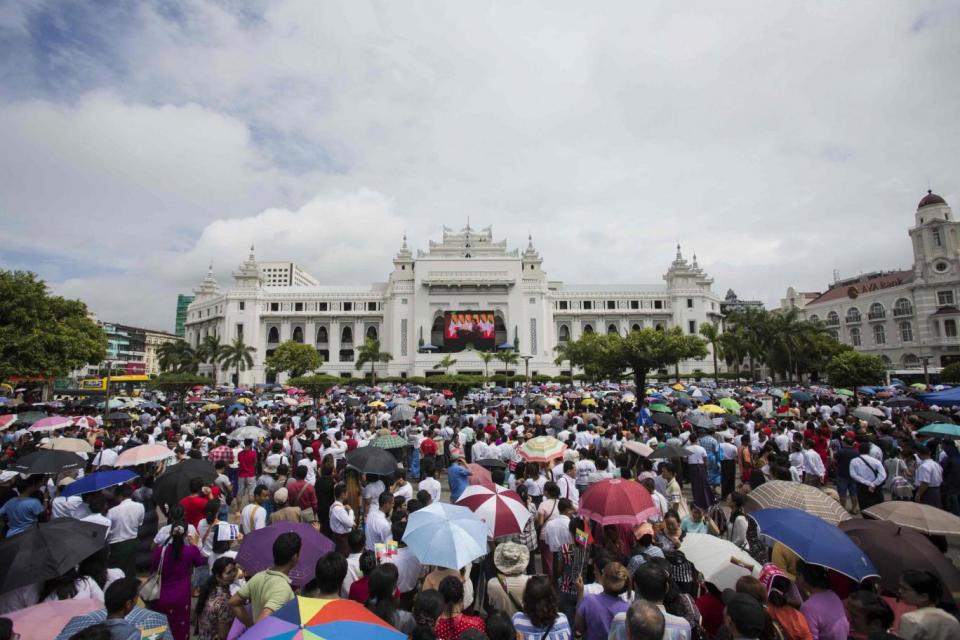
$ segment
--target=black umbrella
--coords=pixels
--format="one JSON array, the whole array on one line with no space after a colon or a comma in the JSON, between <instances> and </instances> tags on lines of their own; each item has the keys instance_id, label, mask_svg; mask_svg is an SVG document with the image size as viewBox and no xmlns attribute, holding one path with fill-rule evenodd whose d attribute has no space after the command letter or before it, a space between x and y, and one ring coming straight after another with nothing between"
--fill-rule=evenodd
<instances>
[{"instance_id":1,"label":"black umbrella","mask_svg":"<svg viewBox=\"0 0 960 640\"><path fill-rule=\"evenodd\" d=\"M132 418L130 414L123 412L112 412L107 415L105 419L108 421L130 421Z\"/></svg>"},{"instance_id":2,"label":"black umbrella","mask_svg":"<svg viewBox=\"0 0 960 640\"><path fill-rule=\"evenodd\" d=\"M385 449L372 446L367 446L348 451L345 457L347 465L363 473L384 476L393 474L397 469L397 459Z\"/></svg>"},{"instance_id":3,"label":"black umbrella","mask_svg":"<svg viewBox=\"0 0 960 640\"><path fill-rule=\"evenodd\" d=\"M687 419L696 427L703 429L710 429L715 428L711 417L703 413L698 412L694 412L687 415ZM654 418L656 421L656 414L654 414Z\"/></svg>"},{"instance_id":4,"label":"black umbrella","mask_svg":"<svg viewBox=\"0 0 960 640\"><path fill-rule=\"evenodd\" d=\"M662 459L685 458L691 453L684 448L673 445L664 445L666 446L656 448L653 453L648 456L649 459Z\"/></svg>"},{"instance_id":5,"label":"black umbrella","mask_svg":"<svg viewBox=\"0 0 960 640\"><path fill-rule=\"evenodd\" d=\"M354 397L347 397L345 402L347 406L353 407L362 404L362 400L358 398Z\"/></svg>"},{"instance_id":6,"label":"black umbrella","mask_svg":"<svg viewBox=\"0 0 960 640\"><path fill-rule=\"evenodd\" d=\"M475 461L476 464L480 466L489 470L498 469L506 469L507 465L502 461L498 459L483 459Z\"/></svg>"},{"instance_id":7,"label":"black umbrella","mask_svg":"<svg viewBox=\"0 0 960 640\"><path fill-rule=\"evenodd\" d=\"M652 418L655 423L669 427L675 427L679 426L679 422L673 415L665 413L653 412Z\"/></svg>"},{"instance_id":8,"label":"black umbrella","mask_svg":"<svg viewBox=\"0 0 960 640\"><path fill-rule=\"evenodd\" d=\"M31 453L21 458L9 466L9 469L27 475L57 474L63 471L78 469L84 467L84 460L73 452L57 450L44 450Z\"/></svg>"},{"instance_id":9,"label":"black umbrella","mask_svg":"<svg viewBox=\"0 0 960 640\"><path fill-rule=\"evenodd\" d=\"M919 403L914 399L906 397L897 397L895 398L891 398L884 402L884 406L895 407L911 407Z\"/></svg>"},{"instance_id":10,"label":"black umbrella","mask_svg":"<svg viewBox=\"0 0 960 640\"><path fill-rule=\"evenodd\" d=\"M510 405L516 406L523 407L527 405L526 399L516 396L510 399Z\"/></svg>"},{"instance_id":11,"label":"black umbrella","mask_svg":"<svg viewBox=\"0 0 960 640\"><path fill-rule=\"evenodd\" d=\"M935 423L953 423L953 419L944 414L930 411L919 411L914 414L926 422Z\"/></svg>"},{"instance_id":12,"label":"black umbrella","mask_svg":"<svg viewBox=\"0 0 960 640\"><path fill-rule=\"evenodd\" d=\"M171 505L190 494L189 484L192 478L199 477L207 484L213 483L217 476L213 462L207 460L195 459L186 459L174 465L155 479L153 488L154 492L154 501L158 504L164 504Z\"/></svg>"},{"instance_id":13,"label":"black umbrella","mask_svg":"<svg viewBox=\"0 0 960 640\"><path fill-rule=\"evenodd\" d=\"M104 547L106 526L70 518L57 518L0 541L0 565L5 568L0 574L0 592L6 593L16 588L58 577Z\"/></svg>"},{"instance_id":14,"label":"black umbrella","mask_svg":"<svg viewBox=\"0 0 960 640\"><path fill-rule=\"evenodd\" d=\"M563 429L568 421L566 417L562 415L555 415L551 420L549 426L554 429Z\"/></svg>"},{"instance_id":15,"label":"black umbrella","mask_svg":"<svg viewBox=\"0 0 960 640\"><path fill-rule=\"evenodd\" d=\"M730 424L734 424L742 420L736 415L728 413L723 414L719 414L718 418L719 417L727 423Z\"/></svg>"}]
</instances>

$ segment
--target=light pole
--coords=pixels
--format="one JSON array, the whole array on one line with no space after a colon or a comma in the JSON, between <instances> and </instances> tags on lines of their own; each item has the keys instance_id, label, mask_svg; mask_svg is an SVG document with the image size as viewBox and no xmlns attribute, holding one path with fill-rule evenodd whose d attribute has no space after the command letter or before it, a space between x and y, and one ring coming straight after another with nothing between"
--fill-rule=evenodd
<instances>
[{"instance_id":1,"label":"light pole","mask_svg":"<svg viewBox=\"0 0 960 640\"><path fill-rule=\"evenodd\" d=\"M531 358L532 360L533 355L524 355L520 358L524 360L525 366L525 376L528 388L530 384L529 371L529 362Z\"/></svg>"},{"instance_id":2,"label":"light pole","mask_svg":"<svg viewBox=\"0 0 960 640\"><path fill-rule=\"evenodd\" d=\"M929 371L928 367L930 362L931 356L925 355L920 357L923 365L924 379L924 383L929 387L930 382Z\"/></svg>"},{"instance_id":3,"label":"light pole","mask_svg":"<svg viewBox=\"0 0 960 640\"><path fill-rule=\"evenodd\" d=\"M105 402L103 418L105 424L109 411L110 389L112 369L112 361L107 359L107 369L105 381Z\"/></svg>"}]
</instances>

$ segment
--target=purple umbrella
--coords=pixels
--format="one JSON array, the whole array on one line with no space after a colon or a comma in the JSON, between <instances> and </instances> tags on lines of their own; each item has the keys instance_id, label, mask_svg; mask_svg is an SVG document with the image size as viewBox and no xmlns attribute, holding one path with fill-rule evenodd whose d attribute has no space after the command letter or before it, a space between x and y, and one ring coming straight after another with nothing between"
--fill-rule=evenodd
<instances>
[{"instance_id":1,"label":"purple umbrella","mask_svg":"<svg viewBox=\"0 0 960 640\"><path fill-rule=\"evenodd\" d=\"M295 532L300 536L302 543L298 564L290 571L289 576L293 585L297 587L302 586L314 579L316 561L335 548L332 541L314 529L312 525L303 523L279 522L253 532L245 536L238 552L236 560L249 576L273 566L272 555L273 544L279 535L288 532Z\"/></svg>"}]
</instances>

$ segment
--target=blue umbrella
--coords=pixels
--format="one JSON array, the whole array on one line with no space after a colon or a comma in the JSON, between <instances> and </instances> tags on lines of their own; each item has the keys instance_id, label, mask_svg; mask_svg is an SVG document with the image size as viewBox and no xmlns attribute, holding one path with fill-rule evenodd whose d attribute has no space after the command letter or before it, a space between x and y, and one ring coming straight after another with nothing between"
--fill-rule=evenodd
<instances>
[{"instance_id":1,"label":"blue umbrella","mask_svg":"<svg viewBox=\"0 0 960 640\"><path fill-rule=\"evenodd\" d=\"M863 552L841 529L807 512L791 508L766 508L752 513L761 533L779 542L789 548L805 562L823 566L836 571L858 582L872 576L880 576L870 560Z\"/></svg>"},{"instance_id":2,"label":"blue umbrella","mask_svg":"<svg viewBox=\"0 0 960 640\"><path fill-rule=\"evenodd\" d=\"M103 489L123 484L133 479L138 477L138 474L128 470L111 470L92 473L72 483L63 490L62 495L69 497L70 496L78 495L97 492Z\"/></svg>"},{"instance_id":3,"label":"blue umbrella","mask_svg":"<svg viewBox=\"0 0 960 640\"><path fill-rule=\"evenodd\" d=\"M811 401L813 396L809 392L803 391L791 391L790 393L791 399L802 402L806 402Z\"/></svg>"},{"instance_id":4,"label":"blue umbrella","mask_svg":"<svg viewBox=\"0 0 960 640\"><path fill-rule=\"evenodd\" d=\"M160 404L153 402L148 401L140 404L139 407L141 409L152 409L154 410L163 408Z\"/></svg>"},{"instance_id":5,"label":"blue umbrella","mask_svg":"<svg viewBox=\"0 0 960 640\"><path fill-rule=\"evenodd\" d=\"M479 517L466 507L437 502L410 514L403 540L422 564L454 569L460 569L472 561L487 554L487 536L489 528Z\"/></svg>"}]
</instances>

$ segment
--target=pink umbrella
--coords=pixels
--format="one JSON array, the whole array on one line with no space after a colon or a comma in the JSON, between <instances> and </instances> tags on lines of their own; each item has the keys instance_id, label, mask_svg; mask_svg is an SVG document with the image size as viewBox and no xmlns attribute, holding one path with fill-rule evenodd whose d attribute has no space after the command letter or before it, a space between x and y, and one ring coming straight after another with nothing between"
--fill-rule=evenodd
<instances>
[{"instance_id":1,"label":"pink umbrella","mask_svg":"<svg viewBox=\"0 0 960 640\"><path fill-rule=\"evenodd\" d=\"M162 445L151 445L147 444L134 447L127 450L121 453L114 464L115 467L134 466L136 465L165 460L174 456L174 452Z\"/></svg>"},{"instance_id":2,"label":"pink umbrella","mask_svg":"<svg viewBox=\"0 0 960 640\"><path fill-rule=\"evenodd\" d=\"M34 640L54 640L73 617L90 613L103 608L103 604L93 599L69 599L46 602L5 614L13 623L13 631L19 634L22 638Z\"/></svg>"},{"instance_id":3,"label":"pink umbrella","mask_svg":"<svg viewBox=\"0 0 960 640\"><path fill-rule=\"evenodd\" d=\"M488 525L492 537L497 538L503 536L521 533L531 515L519 496L515 492L493 484L487 485L468 485L455 504L466 507L476 514L480 519Z\"/></svg>"},{"instance_id":4,"label":"pink umbrella","mask_svg":"<svg viewBox=\"0 0 960 640\"><path fill-rule=\"evenodd\" d=\"M73 426L71 419L69 417L59 416L48 416L37 421L30 427L30 431L38 432L39 431L52 431Z\"/></svg>"},{"instance_id":5,"label":"pink umbrella","mask_svg":"<svg viewBox=\"0 0 960 640\"><path fill-rule=\"evenodd\" d=\"M492 485L493 483L492 477L490 471L483 467L475 463L467 464L467 468L473 473L468 479L469 485Z\"/></svg>"},{"instance_id":6,"label":"pink umbrella","mask_svg":"<svg viewBox=\"0 0 960 640\"><path fill-rule=\"evenodd\" d=\"M74 426L85 428L94 428L98 426L96 419L88 416L79 416L72 419L71 421Z\"/></svg>"},{"instance_id":7,"label":"pink umbrella","mask_svg":"<svg viewBox=\"0 0 960 640\"><path fill-rule=\"evenodd\" d=\"M7 415L0 415L0 430L4 430L8 428L17 421L17 414L9 414Z\"/></svg>"}]
</instances>

